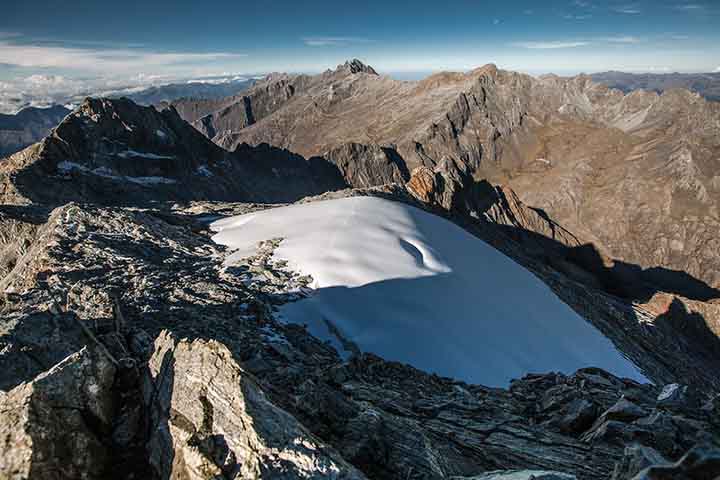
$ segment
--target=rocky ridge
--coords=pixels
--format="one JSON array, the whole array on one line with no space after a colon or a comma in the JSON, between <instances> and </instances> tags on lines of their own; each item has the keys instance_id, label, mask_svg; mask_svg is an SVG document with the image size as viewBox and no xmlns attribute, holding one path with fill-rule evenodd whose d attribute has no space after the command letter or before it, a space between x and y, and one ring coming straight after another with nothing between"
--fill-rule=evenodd
<instances>
[{"instance_id":1,"label":"rocky ridge","mask_svg":"<svg viewBox=\"0 0 720 480\"><path fill-rule=\"evenodd\" d=\"M272 316L273 306L303 295L304 278L271 260L276 241L236 266L222 266L226 253L210 240L204 219L208 215L239 213L265 207L259 205L202 203L159 210L70 204L56 209L34 237L29 253L4 280L1 394L3 435L0 471L12 478L129 478L133 475L145 478L244 478L260 476L267 478L468 478L497 470L543 470L581 479L631 478L650 464L687 470L683 454L695 445L717 442L717 399L707 394L719 386L698 390L677 385L660 388L617 378L597 369L586 369L569 376L551 373L531 375L513 382L509 389L491 389L431 375L365 353L343 362L333 348L314 339L302 326L278 323ZM555 277L554 290L581 297L585 289L549 270L537 269L538 274ZM413 202L412 198L393 188L332 194L343 195L373 194ZM683 378L675 362L667 362L667 378ZM704 456L693 464L712 473L712 457ZM485 235L492 225L478 224L474 233ZM78 414L55 416L59 408ZM586 299L597 299L599 292L586 292ZM507 250L518 247L505 239Z\"/></svg>"},{"instance_id":2,"label":"rocky ridge","mask_svg":"<svg viewBox=\"0 0 720 480\"><path fill-rule=\"evenodd\" d=\"M345 184L336 168L324 161L309 162L289 152L264 145L253 148L244 146L231 153L219 148L182 120L173 108L157 111L154 107L141 107L126 99L88 99L70 115L43 141L0 162L0 194L4 203L25 204L36 203L56 205L70 201L88 201L107 204L130 203L135 204L162 199L214 199L218 200L241 199L252 201L294 201L310 193L319 193Z\"/></svg>"},{"instance_id":3,"label":"rocky ridge","mask_svg":"<svg viewBox=\"0 0 720 480\"><path fill-rule=\"evenodd\" d=\"M622 91L628 93L634 90L642 89L661 93L668 90L682 88L698 93L709 100L720 101L720 72L691 74L674 73L658 74L636 74L614 71L591 74L594 81Z\"/></svg>"}]
</instances>

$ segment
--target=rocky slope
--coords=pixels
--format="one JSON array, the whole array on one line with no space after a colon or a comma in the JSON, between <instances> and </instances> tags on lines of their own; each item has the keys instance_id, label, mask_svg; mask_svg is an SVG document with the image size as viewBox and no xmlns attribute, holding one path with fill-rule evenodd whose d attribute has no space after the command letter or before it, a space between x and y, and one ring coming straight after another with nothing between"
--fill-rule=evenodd
<instances>
[{"instance_id":1,"label":"rocky slope","mask_svg":"<svg viewBox=\"0 0 720 480\"><path fill-rule=\"evenodd\" d=\"M48 108L36 108L32 107L26 108L14 115L0 114L0 158L10 155L38 141L47 136L51 129L58 125L61 121L71 111L61 106L55 106Z\"/></svg>"},{"instance_id":2,"label":"rocky slope","mask_svg":"<svg viewBox=\"0 0 720 480\"><path fill-rule=\"evenodd\" d=\"M713 362L679 350L682 334L669 322L653 318L564 277L542 263L534 270L564 298L596 312L593 322L611 321L616 338L646 339L644 363L656 379L679 379L702 387L641 385L590 367L568 376L551 373L531 375L513 382L509 389L492 389L432 375L366 354L343 362L333 348L315 339L302 326L279 323L272 316L274 306L297 298L305 279L271 260L272 247L233 267L222 265L227 253L210 240L205 216L253 211L259 205L200 203L184 206L144 209L71 204L55 209L31 238L28 252L2 281L3 303L0 367L0 473L7 478L461 478L504 478L508 475L553 475L565 479L630 479L649 466L641 478L666 478L652 472L702 472L686 478L711 478L717 473L718 404ZM524 258L518 245L501 235L491 223L477 223L471 231L503 245L531 268L532 259ZM333 196L369 194L415 202L400 189L346 191ZM669 347L655 359L646 352Z\"/></svg>"},{"instance_id":3,"label":"rocky slope","mask_svg":"<svg viewBox=\"0 0 720 480\"><path fill-rule=\"evenodd\" d=\"M326 157L296 154L265 144L240 144L232 151L222 149L181 120L176 110L139 107L127 100L90 99L58 126L48 138L0 164L0 478L351 478L616 479L713 478L719 474L717 446L720 436L718 305L641 287L642 303L609 293L621 277L614 264L540 210L529 207L510 190L473 179L472 155L426 162L410 176L399 146L345 142ZM561 299L604 334L656 384L642 384L590 367L569 375L541 372L516 380L506 389L490 388L428 374L366 353L345 360L301 326L279 322L274 315L278 306L307 296L310 278L272 258L280 239L267 239L255 255L226 266L228 251L211 241L208 220L275 206L258 202L315 201L367 194L407 203L448 218L533 272ZM326 77L375 78L374 72L353 62ZM407 185L338 190L347 184L366 185L403 179ZM443 150L439 128L425 151ZM468 152L460 141L453 148Z\"/></svg>"},{"instance_id":4,"label":"rocky slope","mask_svg":"<svg viewBox=\"0 0 720 480\"><path fill-rule=\"evenodd\" d=\"M272 75L251 89L242 99L230 98L220 105L206 105L198 115L186 113L199 106L187 102L179 112L220 146L231 149L242 143L256 145L265 142L305 156L330 158L348 142L364 146L354 148L353 158L361 161L368 149L392 151L398 165L404 163L409 172L420 166L435 169L454 164L459 172L509 186L525 204L540 208L586 243L592 243L605 256L618 259L620 267L678 293L704 300L718 296L720 261L718 250L720 184L716 175L720 153L720 106L686 90L671 90L661 94L641 90L627 94L593 82L589 76L565 78L550 75L538 78L500 70L490 65L465 73L440 73L419 82L398 82L354 65L346 64L316 77ZM247 116L255 108L261 114Z\"/></svg>"}]
</instances>

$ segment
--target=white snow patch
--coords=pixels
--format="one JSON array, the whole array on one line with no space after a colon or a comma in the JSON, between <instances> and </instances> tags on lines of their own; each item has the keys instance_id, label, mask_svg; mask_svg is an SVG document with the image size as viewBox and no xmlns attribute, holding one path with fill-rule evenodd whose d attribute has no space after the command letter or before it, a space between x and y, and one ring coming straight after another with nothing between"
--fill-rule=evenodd
<instances>
[{"instance_id":1,"label":"white snow patch","mask_svg":"<svg viewBox=\"0 0 720 480\"><path fill-rule=\"evenodd\" d=\"M487 480L569 480L574 480L577 478L573 475L557 472L534 470L514 470L512 471L496 471L486 472L481 478Z\"/></svg>"},{"instance_id":2,"label":"white snow patch","mask_svg":"<svg viewBox=\"0 0 720 480\"><path fill-rule=\"evenodd\" d=\"M145 186L164 184L175 184L176 180L164 177L152 176L143 177L125 176L119 175L111 169L107 167L100 167L92 169L80 164L74 162L64 161L58 163L57 168L59 172L66 174L73 170L77 170L86 173L118 181L125 181Z\"/></svg>"},{"instance_id":3,"label":"white snow patch","mask_svg":"<svg viewBox=\"0 0 720 480\"><path fill-rule=\"evenodd\" d=\"M288 206L224 219L213 223L214 241L238 250L227 259L228 265L253 254L259 241L283 236L274 258L287 260L290 268L313 276L315 292L311 297L280 307L279 320L307 324L311 333L341 349L339 340L327 325L329 321L342 337L355 342L361 350L372 352L390 360L402 361L429 372L493 386L506 386L510 380L532 372L560 371L570 373L587 366L601 367L617 375L645 381L645 377L601 333L562 302L542 281L506 256L449 221L404 204L376 198L358 197Z\"/></svg>"},{"instance_id":4,"label":"white snow patch","mask_svg":"<svg viewBox=\"0 0 720 480\"><path fill-rule=\"evenodd\" d=\"M157 155L152 153L140 152L129 149L121 152L117 153L117 156L124 158L130 158L137 157L151 159L172 159L176 156Z\"/></svg>"},{"instance_id":5,"label":"white snow patch","mask_svg":"<svg viewBox=\"0 0 720 480\"><path fill-rule=\"evenodd\" d=\"M176 180L165 177L153 176L139 177L125 176L121 179L134 183L142 185L146 185L171 184L175 184Z\"/></svg>"},{"instance_id":6,"label":"white snow patch","mask_svg":"<svg viewBox=\"0 0 720 480\"><path fill-rule=\"evenodd\" d=\"M205 177L211 177L214 175L213 174L206 165L200 165L196 170L197 174L198 174Z\"/></svg>"}]
</instances>

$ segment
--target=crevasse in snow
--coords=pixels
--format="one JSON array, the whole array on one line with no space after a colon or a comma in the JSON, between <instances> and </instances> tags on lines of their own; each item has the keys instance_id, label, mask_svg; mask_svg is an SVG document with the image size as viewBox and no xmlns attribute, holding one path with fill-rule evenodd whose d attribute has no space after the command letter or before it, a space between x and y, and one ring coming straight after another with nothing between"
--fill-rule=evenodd
<instances>
[{"instance_id":1,"label":"crevasse in snow","mask_svg":"<svg viewBox=\"0 0 720 480\"><path fill-rule=\"evenodd\" d=\"M283 321L307 324L312 334L331 343L346 355L333 330L363 349L388 359L408 363L423 370L491 386L506 386L510 380L532 372L562 371L569 374L581 367L597 366L619 375L645 381L644 376L596 329L561 301L546 285L520 265L451 222L408 205L371 197L354 197L277 208L215 221L211 227L217 232L213 239L236 250L227 260L230 264L253 253L259 241L280 237L284 238L274 256L288 261L288 267L313 277L314 295L280 308L279 317Z\"/></svg>"}]
</instances>

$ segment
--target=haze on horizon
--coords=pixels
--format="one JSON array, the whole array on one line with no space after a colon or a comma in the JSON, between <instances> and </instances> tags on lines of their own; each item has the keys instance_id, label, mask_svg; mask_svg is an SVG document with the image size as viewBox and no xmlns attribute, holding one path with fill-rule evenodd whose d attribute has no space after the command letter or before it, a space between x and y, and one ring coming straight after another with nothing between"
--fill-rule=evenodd
<instances>
[{"instance_id":1,"label":"haze on horizon","mask_svg":"<svg viewBox=\"0 0 720 480\"><path fill-rule=\"evenodd\" d=\"M314 73L331 68L349 58L361 58L381 72L408 79L439 70L466 70L492 62L502 68L534 74L553 73L568 75L614 70L663 73L720 71L720 5L710 1L655 0L621 1L568 0L495 2L464 0L441 2L427 0L383 2L376 0L355 4L317 0L305 2L278 1L270 7L261 2L240 4L226 0L214 3L164 0L151 3L129 0L120 7L89 0L63 2L56 0L36 0L5 5L0 20L0 108L18 98L43 98L197 79L212 79L277 71Z\"/></svg>"}]
</instances>

